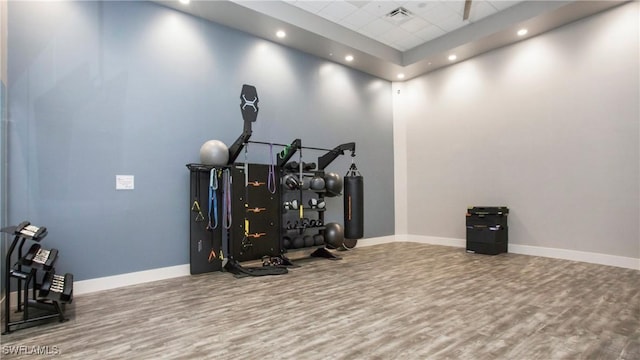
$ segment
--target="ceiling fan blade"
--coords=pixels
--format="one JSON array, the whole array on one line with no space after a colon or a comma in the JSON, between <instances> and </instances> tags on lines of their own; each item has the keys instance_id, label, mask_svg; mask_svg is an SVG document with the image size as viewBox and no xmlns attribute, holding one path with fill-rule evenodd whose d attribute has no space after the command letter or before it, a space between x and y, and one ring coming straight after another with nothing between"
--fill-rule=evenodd
<instances>
[{"instance_id":1,"label":"ceiling fan blade","mask_svg":"<svg viewBox=\"0 0 640 360\"><path fill-rule=\"evenodd\" d=\"M463 20L467 20L469 18L471 7L472 0L465 0L465 3L463 16Z\"/></svg>"}]
</instances>

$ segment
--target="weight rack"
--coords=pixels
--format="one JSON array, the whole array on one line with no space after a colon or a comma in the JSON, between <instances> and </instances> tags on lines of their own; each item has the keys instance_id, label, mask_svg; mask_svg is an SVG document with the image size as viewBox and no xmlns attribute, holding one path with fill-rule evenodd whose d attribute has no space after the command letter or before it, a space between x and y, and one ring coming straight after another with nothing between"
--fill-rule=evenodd
<instances>
[{"instance_id":1,"label":"weight rack","mask_svg":"<svg viewBox=\"0 0 640 360\"><path fill-rule=\"evenodd\" d=\"M61 275L55 273L55 263L58 257L58 249L45 249L39 244L48 234L46 227L36 227L25 221L16 226L12 226L0 229L4 233L15 235L6 255L4 272L5 296L5 317L3 334L7 334L21 325L34 324L45 320L57 318L61 323L68 320L64 315L64 305L73 301L73 275L69 273ZM11 279L17 280L17 313L23 312L20 320L11 321ZM23 255L23 249L27 240L36 242ZM11 266L13 254L17 247L18 260ZM39 272L44 272L41 283L37 282ZM30 311L34 309L44 310L37 314Z\"/></svg>"}]
</instances>

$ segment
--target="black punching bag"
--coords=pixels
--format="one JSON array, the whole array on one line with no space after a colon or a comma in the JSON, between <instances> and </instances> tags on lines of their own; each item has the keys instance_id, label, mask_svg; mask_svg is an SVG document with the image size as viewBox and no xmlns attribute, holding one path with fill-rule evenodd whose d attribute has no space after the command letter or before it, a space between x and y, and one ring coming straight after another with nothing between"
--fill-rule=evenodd
<instances>
[{"instance_id":1,"label":"black punching bag","mask_svg":"<svg viewBox=\"0 0 640 360\"><path fill-rule=\"evenodd\" d=\"M363 193L363 178L353 163L343 180L344 191L343 195L344 203L344 239L359 239L363 237L363 214L364 206L363 202L364 198ZM353 245L349 247L355 246L355 241Z\"/></svg>"}]
</instances>

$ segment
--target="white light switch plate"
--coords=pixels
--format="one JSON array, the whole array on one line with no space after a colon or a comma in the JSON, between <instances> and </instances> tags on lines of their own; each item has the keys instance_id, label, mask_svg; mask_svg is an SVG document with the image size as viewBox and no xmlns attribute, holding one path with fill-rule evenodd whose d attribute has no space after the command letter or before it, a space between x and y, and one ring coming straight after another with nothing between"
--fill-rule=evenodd
<instances>
[{"instance_id":1,"label":"white light switch plate","mask_svg":"<svg viewBox=\"0 0 640 360\"><path fill-rule=\"evenodd\" d=\"M116 190L133 190L134 188L134 176L132 175L116 175Z\"/></svg>"}]
</instances>

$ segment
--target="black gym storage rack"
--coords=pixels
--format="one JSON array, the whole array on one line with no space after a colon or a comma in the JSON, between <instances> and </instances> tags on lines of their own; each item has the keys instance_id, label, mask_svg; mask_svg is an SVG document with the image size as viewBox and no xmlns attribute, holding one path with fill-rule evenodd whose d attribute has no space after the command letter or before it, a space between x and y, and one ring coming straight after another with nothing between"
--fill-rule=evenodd
<instances>
[{"instance_id":1,"label":"black gym storage rack","mask_svg":"<svg viewBox=\"0 0 640 360\"><path fill-rule=\"evenodd\" d=\"M55 265L58 255L58 249L45 249L39 244L48 234L47 228L31 225L27 220L18 225L2 228L0 231L14 236L5 258L4 278L5 290L5 301L4 334L10 333L12 329L17 328L21 325L36 324L45 320L57 318L61 322L67 321L64 314L65 304L73 302L73 275L69 273L61 275L55 273ZM17 280L17 312L22 312L21 320L11 321L11 298L10 294L12 279ZM34 241L26 253L22 252L26 241ZM17 261L11 266L13 254L17 247ZM37 281L41 274L41 282Z\"/></svg>"},{"instance_id":2,"label":"black gym storage rack","mask_svg":"<svg viewBox=\"0 0 640 360\"><path fill-rule=\"evenodd\" d=\"M468 208L466 215L466 234L467 238L466 247L467 252L492 255L508 252L508 229L507 218L510 210L504 206L475 206Z\"/></svg>"}]
</instances>

